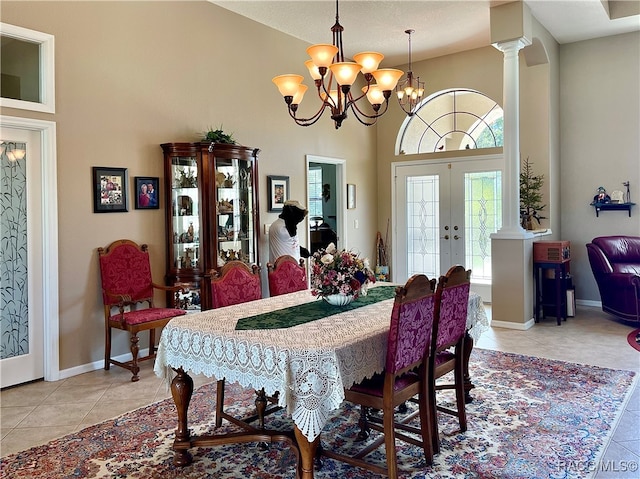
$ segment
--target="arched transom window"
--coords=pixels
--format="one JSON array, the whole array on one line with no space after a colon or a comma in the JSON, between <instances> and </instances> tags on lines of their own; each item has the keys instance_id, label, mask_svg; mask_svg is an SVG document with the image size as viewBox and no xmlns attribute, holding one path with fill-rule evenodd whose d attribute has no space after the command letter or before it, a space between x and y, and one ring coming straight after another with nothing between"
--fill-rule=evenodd
<instances>
[{"instance_id":1,"label":"arched transom window","mask_svg":"<svg viewBox=\"0 0 640 479\"><path fill-rule=\"evenodd\" d=\"M503 146L503 110L496 102L480 92L469 89L453 89L435 93L425 99L414 115L407 117L400 131L396 152L398 154L413 154L443 151L499 147Z\"/></svg>"}]
</instances>

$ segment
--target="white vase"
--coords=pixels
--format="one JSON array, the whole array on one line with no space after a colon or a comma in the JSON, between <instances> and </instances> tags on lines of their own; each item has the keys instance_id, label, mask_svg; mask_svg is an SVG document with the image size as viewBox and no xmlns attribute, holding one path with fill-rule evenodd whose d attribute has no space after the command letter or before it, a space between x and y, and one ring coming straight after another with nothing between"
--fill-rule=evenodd
<instances>
[{"instance_id":1,"label":"white vase","mask_svg":"<svg viewBox=\"0 0 640 479\"><path fill-rule=\"evenodd\" d=\"M354 299L354 295L331 294L333 295L322 296L323 300L330 304L334 306L344 306L350 304Z\"/></svg>"}]
</instances>

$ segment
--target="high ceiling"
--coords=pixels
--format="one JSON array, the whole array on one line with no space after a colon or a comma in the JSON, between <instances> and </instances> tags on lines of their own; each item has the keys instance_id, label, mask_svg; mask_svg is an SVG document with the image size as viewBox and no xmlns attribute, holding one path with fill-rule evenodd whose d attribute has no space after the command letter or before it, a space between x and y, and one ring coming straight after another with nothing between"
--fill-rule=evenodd
<instances>
[{"instance_id":1,"label":"high ceiling","mask_svg":"<svg viewBox=\"0 0 640 479\"><path fill-rule=\"evenodd\" d=\"M490 6L507 2L484 0L369 1L341 0L339 6L339 20L344 29L343 38L346 57L361 51L378 51L386 55L382 65L388 67L407 63L408 51L406 29L415 29L412 39L412 60L417 61L490 45ZM552 35L561 44L640 30L640 0L609 1L605 0L525 0L533 15ZM310 43L332 43L331 28L335 21L336 5L335 0L265 1L209 1L258 22Z\"/></svg>"}]
</instances>

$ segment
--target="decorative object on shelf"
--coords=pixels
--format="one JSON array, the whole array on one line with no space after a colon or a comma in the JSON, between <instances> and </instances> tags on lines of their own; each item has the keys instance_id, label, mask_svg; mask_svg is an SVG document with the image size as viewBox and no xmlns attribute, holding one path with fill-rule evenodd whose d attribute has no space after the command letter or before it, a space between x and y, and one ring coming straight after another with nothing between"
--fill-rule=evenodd
<instances>
[{"instance_id":1,"label":"decorative object on shelf","mask_svg":"<svg viewBox=\"0 0 640 479\"><path fill-rule=\"evenodd\" d=\"M177 175L175 180L176 182L176 187L189 188L193 187L197 187L197 178L193 170L189 167L185 172L185 168L177 168Z\"/></svg>"},{"instance_id":2,"label":"decorative object on shelf","mask_svg":"<svg viewBox=\"0 0 640 479\"><path fill-rule=\"evenodd\" d=\"M307 118L297 118L297 110L308 87L302 83L303 76L295 74L287 74L274 77L272 81L275 83L284 99L291 117L299 126L309 126L317 122L328 107L337 130L350 112L361 123L366 126L374 125L377 119L387 111L389 98L403 72L396 69L378 69L379 64L385 56L377 52L364 52L353 55L354 62L345 62L342 35L344 29L339 22L339 6L336 0L336 21L331 30L333 34L333 44L315 44L306 49L311 58L305 64L315 84L320 102L319 111ZM354 95L351 89L359 72L363 73L366 86L362 88L363 93ZM372 114L363 112L358 103L365 95L371 105ZM384 101L384 109L379 109Z\"/></svg>"},{"instance_id":3,"label":"decorative object on shelf","mask_svg":"<svg viewBox=\"0 0 640 479\"><path fill-rule=\"evenodd\" d=\"M624 203L624 193L620 190L614 190L611 194L611 202L614 203L619 204Z\"/></svg>"},{"instance_id":4,"label":"decorative object on shelf","mask_svg":"<svg viewBox=\"0 0 640 479\"><path fill-rule=\"evenodd\" d=\"M289 197L289 176L267 176L268 184L268 196L269 200L268 207L268 212L281 212L283 208L285 201L287 201Z\"/></svg>"},{"instance_id":5,"label":"decorative object on shelf","mask_svg":"<svg viewBox=\"0 0 640 479\"><path fill-rule=\"evenodd\" d=\"M626 198L625 202L627 203L631 203L630 192L630 187L629 189L630 183L631 182L627 181L622 183L626 188Z\"/></svg>"},{"instance_id":6,"label":"decorative object on shelf","mask_svg":"<svg viewBox=\"0 0 640 479\"><path fill-rule=\"evenodd\" d=\"M597 190L597 194L593 197L593 201L592 204L594 204L598 203L603 204L610 203L611 199L609 195L607 194L606 190L603 186L599 186Z\"/></svg>"},{"instance_id":7,"label":"decorative object on shelf","mask_svg":"<svg viewBox=\"0 0 640 479\"><path fill-rule=\"evenodd\" d=\"M223 183L224 187L228 188L232 188L236 183L231 174L227 174L227 175Z\"/></svg>"},{"instance_id":8,"label":"decorative object on shelf","mask_svg":"<svg viewBox=\"0 0 640 479\"><path fill-rule=\"evenodd\" d=\"M408 116L413 116L424 94L424 89L425 83L420 81L420 77L414 78L412 70L411 47L411 34L416 32L412 28L404 31L408 36L408 69L406 78L399 81L396 90L399 104ZM468 144L466 148L470 148Z\"/></svg>"},{"instance_id":9,"label":"decorative object on shelf","mask_svg":"<svg viewBox=\"0 0 640 479\"><path fill-rule=\"evenodd\" d=\"M127 168L93 167L93 209L94 213L122 212L128 212L128 199L126 191L128 179Z\"/></svg>"},{"instance_id":10,"label":"decorative object on shelf","mask_svg":"<svg viewBox=\"0 0 640 479\"><path fill-rule=\"evenodd\" d=\"M235 145L236 143L235 139L233 138L233 134L226 134L222 129L222 124L218 129L214 130L211 126L208 131L204 133L203 141L210 141L214 143L230 144Z\"/></svg>"},{"instance_id":11,"label":"decorative object on shelf","mask_svg":"<svg viewBox=\"0 0 640 479\"><path fill-rule=\"evenodd\" d=\"M330 243L326 249L318 249L311 257L311 291L313 295L321 297L327 301L335 301L335 299L325 299L325 297L336 295L353 297L349 302L362 295L366 295L369 283L375 283L375 276L369 265L369 260L360 258L356 253L344 250L338 251L334 243Z\"/></svg>"},{"instance_id":12,"label":"decorative object on shelf","mask_svg":"<svg viewBox=\"0 0 640 479\"><path fill-rule=\"evenodd\" d=\"M544 175L534 175L532 165L528 157L524 160L520 177L520 214L522 227L528 230L534 230L533 219L540 225L541 219L546 219L538 213L547 206L542 204L542 196L541 189L543 185Z\"/></svg>"},{"instance_id":13,"label":"decorative object on shelf","mask_svg":"<svg viewBox=\"0 0 640 479\"><path fill-rule=\"evenodd\" d=\"M233 200L223 199L218 202L217 206L219 215L220 214L226 214L233 213Z\"/></svg>"},{"instance_id":14,"label":"decorative object on shelf","mask_svg":"<svg viewBox=\"0 0 640 479\"><path fill-rule=\"evenodd\" d=\"M159 209L159 177L135 177L134 182L135 188L134 192L135 198L135 209Z\"/></svg>"},{"instance_id":15,"label":"decorative object on shelf","mask_svg":"<svg viewBox=\"0 0 640 479\"><path fill-rule=\"evenodd\" d=\"M217 172L215 176L216 182L216 186L219 187L224 187L224 185L226 178L225 174L222 172Z\"/></svg>"}]
</instances>

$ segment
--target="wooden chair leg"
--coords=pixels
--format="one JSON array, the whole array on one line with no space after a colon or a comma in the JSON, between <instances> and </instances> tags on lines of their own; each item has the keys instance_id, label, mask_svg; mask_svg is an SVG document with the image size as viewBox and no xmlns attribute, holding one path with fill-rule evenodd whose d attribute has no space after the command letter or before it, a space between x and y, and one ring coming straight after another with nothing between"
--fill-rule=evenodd
<instances>
[{"instance_id":1,"label":"wooden chair leg","mask_svg":"<svg viewBox=\"0 0 640 479\"><path fill-rule=\"evenodd\" d=\"M155 339L156 335L155 334L155 328L153 328L149 330L149 355L152 356L154 355L156 350Z\"/></svg>"},{"instance_id":2,"label":"wooden chair leg","mask_svg":"<svg viewBox=\"0 0 640 479\"><path fill-rule=\"evenodd\" d=\"M138 365L138 358L139 348L138 343L139 339L136 333L131 333L131 337L130 339L131 343L131 347L130 347L132 355L131 367L131 371L133 375L131 381L136 383L139 379L138 373L140 369Z\"/></svg>"},{"instance_id":3,"label":"wooden chair leg","mask_svg":"<svg viewBox=\"0 0 640 479\"><path fill-rule=\"evenodd\" d=\"M456 368L454 374L455 378L456 398L456 403L461 433L467 431L466 408L466 394L465 381L464 377L465 375L462 346L459 347L460 351L456 351Z\"/></svg>"},{"instance_id":4,"label":"wooden chair leg","mask_svg":"<svg viewBox=\"0 0 640 479\"><path fill-rule=\"evenodd\" d=\"M368 408L361 405L360 408L360 415L358 423L360 430L357 436L356 441L363 441L367 439L370 434L370 430L368 420Z\"/></svg>"},{"instance_id":5,"label":"wooden chair leg","mask_svg":"<svg viewBox=\"0 0 640 479\"><path fill-rule=\"evenodd\" d=\"M383 418L384 434L387 468L387 472L389 479L397 479L398 475L397 460L395 444L394 408L393 406L384 409Z\"/></svg>"},{"instance_id":6,"label":"wooden chair leg","mask_svg":"<svg viewBox=\"0 0 640 479\"><path fill-rule=\"evenodd\" d=\"M222 416L224 404L225 378L217 381L216 398L216 420L215 418L216 429L222 425L222 420L223 420Z\"/></svg>"},{"instance_id":7,"label":"wooden chair leg","mask_svg":"<svg viewBox=\"0 0 640 479\"><path fill-rule=\"evenodd\" d=\"M110 361L111 351L111 327L106 322L105 327L105 356L104 369L109 371L111 365Z\"/></svg>"}]
</instances>

